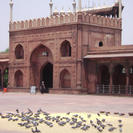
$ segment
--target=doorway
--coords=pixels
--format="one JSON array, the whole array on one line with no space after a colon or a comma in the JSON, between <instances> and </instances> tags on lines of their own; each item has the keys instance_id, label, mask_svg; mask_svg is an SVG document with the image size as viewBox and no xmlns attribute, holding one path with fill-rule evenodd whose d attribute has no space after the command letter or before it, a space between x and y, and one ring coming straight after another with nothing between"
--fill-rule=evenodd
<instances>
[{"instance_id":1,"label":"doorway","mask_svg":"<svg viewBox=\"0 0 133 133\"><path fill-rule=\"evenodd\" d=\"M53 64L49 63L48 63L44 66L43 67L41 71L41 75L40 73L41 77L41 81L40 84L43 80L45 84L45 87L49 89L49 88L53 88Z\"/></svg>"}]
</instances>

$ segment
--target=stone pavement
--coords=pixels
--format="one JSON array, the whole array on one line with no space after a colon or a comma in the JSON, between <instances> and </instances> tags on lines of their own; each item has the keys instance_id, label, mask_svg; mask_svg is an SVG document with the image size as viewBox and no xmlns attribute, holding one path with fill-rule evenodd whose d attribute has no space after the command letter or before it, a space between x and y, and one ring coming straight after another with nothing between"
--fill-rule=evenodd
<instances>
[{"instance_id":1,"label":"stone pavement","mask_svg":"<svg viewBox=\"0 0 133 133\"><path fill-rule=\"evenodd\" d=\"M58 113L67 112L94 112L94 113L102 110L112 112L122 112L124 113L133 112L133 97L125 97L111 96L107 96L87 95L68 95L48 94L43 94L43 95L39 93L35 95L32 95L28 93L0 93L0 112L4 112L2 113L9 112L16 112L14 111L18 108L21 111L26 111L28 107L34 111L38 110L40 108L51 113L55 113L60 112Z\"/></svg>"}]
</instances>

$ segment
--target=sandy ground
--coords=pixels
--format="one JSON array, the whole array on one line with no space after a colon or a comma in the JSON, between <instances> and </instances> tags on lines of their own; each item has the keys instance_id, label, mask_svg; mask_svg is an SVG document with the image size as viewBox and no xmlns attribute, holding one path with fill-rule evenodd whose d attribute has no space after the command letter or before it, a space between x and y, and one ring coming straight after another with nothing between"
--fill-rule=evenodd
<instances>
[{"instance_id":1,"label":"sandy ground","mask_svg":"<svg viewBox=\"0 0 133 133\"><path fill-rule=\"evenodd\" d=\"M123 121L123 126L124 124L123 131L125 133L132 133L133 129L133 117L128 117L127 115L123 117L119 117L112 114L115 112L122 112L127 114L129 112L133 112L133 98L131 97L125 97L105 96L84 95L62 95L46 94L42 95L40 94L32 95L28 93L0 93L0 112L5 113L10 112L14 112L17 108L21 111L26 111L28 107L29 108L33 110L34 112L40 108L41 108L46 111L52 113L65 113L70 111L71 112L78 112L82 113L79 115L85 116L83 117L86 118L86 113L92 113L96 113L102 110L111 112L112 115L107 117L107 119L104 115L100 118L105 118L115 126L118 126L118 119L122 119ZM6 119L0 119L0 133L31 133L31 129L27 130L25 128L17 126L17 122L10 122ZM43 132L41 133L80 133L85 131L78 129L73 130L69 125L67 125L63 127L59 127L59 126L55 124L54 128L50 128L45 125L40 125L39 129ZM93 128L90 128L87 132L94 133L98 133L98 131ZM108 128L103 131L103 133L108 133ZM113 132L114 133L119 133L118 129ZM95 116L91 119L95 119Z\"/></svg>"},{"instance_id":2,"label":"sandy ground","mask_svg":"<svg viewBox=\"0 0 133 133\"><path fill-rule=\"evenodd\" d=\"M82 117L86 120L87 120L86 124L90 125L90 128L86 131L81 130L80 128L76 129L72 129L72 126L68 125L70 124L67 124L64 126L63 127L58 125L55 121L54 123L53 121L54 127L51 128L44 124L44 123L39 125L38 128L42 133L80 133L85 132L94 133L98 133L97 129L91 126L90 121L91 120L93 120L95 124L96 122L96 118L100 119L98 120L106 119L105 125L108 124L113 124L113 127L116 127L117 129L111 132L114 133L120 133L118 125L121 124L117 121L120 120L122 120L123 127L122 128L122 132L127 133L132 133L133 129L133 118L129 117L121 117L113 115L105 116L106 115L97 116L97 114L91 114L91 118L88 119L87 116L88 113L81 113L77 115L83 116ZM17 125L18 122L15 122L10 121L10 122L6 119L2 120L1 118L0 121L0 125L3 125L1 126L0 127L0 133L32 133L31 129L26 129L25 127L21 127ZM74 115L72 114L69 116L65 114L50 114L53 116L57 116L55 115L62 116L66 116L70 118ZM108 130L110 127L111 126L106 126L102 133L106 133L110 132ZM42 115L41 118L44 118ZM18 121L21 122L23 121Z\"/></svg>"}]
</instances>

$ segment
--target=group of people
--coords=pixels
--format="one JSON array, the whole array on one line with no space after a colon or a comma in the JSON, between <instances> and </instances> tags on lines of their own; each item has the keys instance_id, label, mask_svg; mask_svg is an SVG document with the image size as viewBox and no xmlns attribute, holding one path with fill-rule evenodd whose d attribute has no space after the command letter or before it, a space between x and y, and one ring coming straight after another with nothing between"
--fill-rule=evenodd
<instances>
[{"instance_id":1,"label":"group of people","mask_svg":"<svg viewBox=\"0 0 133 133\"><path fill-rule=\"evenodd\" d=\"M44 82L45 81L42 81L40 87L40 91L43 95L43 93L48 93L48 91L49 91Z\"/></svg>"}]
</instances>

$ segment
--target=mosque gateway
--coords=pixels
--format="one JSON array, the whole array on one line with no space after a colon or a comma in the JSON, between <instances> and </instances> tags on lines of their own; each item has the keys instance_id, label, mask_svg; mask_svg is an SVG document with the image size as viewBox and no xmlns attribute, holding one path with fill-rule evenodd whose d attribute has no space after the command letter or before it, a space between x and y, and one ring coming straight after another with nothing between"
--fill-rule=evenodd
<instances>
[{"instance_id":1,"label":"mosque gateway","mask_svg":"<svg viewBox=\"0 0 133 133\"><path fill-rule=\"evenodd\" d=\"M93 4L87 8L83 8L81 0L78 0L78 3L74 0L72 2L73 11L64 11L63 9L59 12L57 9L53 10L53 0L49 1L50 12L49 16L45 18L31 19L23 21L13 21L13 1L11 0L10 3L10 12L9 35L9 53L0 53L0 84L1 88L8 87L8 91L23 92L29 92L31 86L36 86L37 90L40 91L40 85L43 81L49 93L81 94L98 94L102 93L107 94L120 94L129 95L133 94L133 45L122 46L121 43L122 21L122 10L123 8L121 0L116 1L111 5L108 6L104 4L97 6Z\"/></svg>"}]
</instances>

